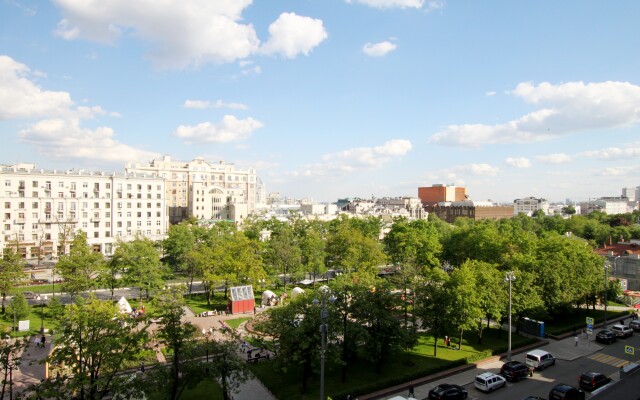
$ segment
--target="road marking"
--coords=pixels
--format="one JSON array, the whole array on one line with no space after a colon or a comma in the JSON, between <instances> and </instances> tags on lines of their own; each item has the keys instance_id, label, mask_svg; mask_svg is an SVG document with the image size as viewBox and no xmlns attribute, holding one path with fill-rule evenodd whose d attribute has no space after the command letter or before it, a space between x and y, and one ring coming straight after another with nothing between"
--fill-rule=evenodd
<instances>
[{"instance_id":1,"label":"road marking","mask_svg":"<svg viewBox=\"0 0 640 400\"><path fill-rule=\"evenodd\" d=\"M629 362L628 361L620 358L604 354L605 353L596 353L596 354L589 356L589 358L595 361L614 366L618 368L623 365L627 364Z\"/></svg>"}]
</instances>

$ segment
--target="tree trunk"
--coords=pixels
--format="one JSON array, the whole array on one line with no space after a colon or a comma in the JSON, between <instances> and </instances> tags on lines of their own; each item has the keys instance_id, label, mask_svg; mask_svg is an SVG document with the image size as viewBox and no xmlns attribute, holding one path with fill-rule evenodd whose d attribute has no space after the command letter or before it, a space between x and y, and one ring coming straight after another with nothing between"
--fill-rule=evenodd
<instances>
[{"instance_id":1,"label":"tree trunk","mask_svg":"<svg viewBox=\"0 0 640 400\"><path fill-rule=\"evenodd\" d=\"M459 338L459 346L458 350L462 350L462 345L463 333L463 329L460 329Z\"/></svg>"},{"instance_id":2,"label":"tree trunk","mask_svg":"<svg viewBox=\"0 0 640 400\"><path fill-rule=\"evenodd\" d=\"M6 297L6 293L3 292L2 295L2 303L1 310L2 314L5 314L6 310L5 305ZM1 396L0 398L2 398Z\"/></svg>"},{"instance_id":3,"label":"tree trunk","mask_svg":"<svg viewBox=\"0 0 640 400\"><path fill-rule=\"evenodd\" d=\"M436 357L437 355L437 345L439 337L436 335L434 335L434 341L433 356Z\"/></svg>"}]
</instances>

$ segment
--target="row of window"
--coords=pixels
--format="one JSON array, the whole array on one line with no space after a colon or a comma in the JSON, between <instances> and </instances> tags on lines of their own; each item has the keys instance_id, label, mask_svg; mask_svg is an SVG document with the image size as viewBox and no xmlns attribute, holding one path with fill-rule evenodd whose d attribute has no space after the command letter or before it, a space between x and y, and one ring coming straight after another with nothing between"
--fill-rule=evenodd
<instances>
[{"instance_id":1,"label":"row of window","mask_svg":"<svg viewBox=\"0 0 640 400\"><path fill-rule=\"evenodd\" d=\"M142 191L144 187L148 192L153 190L153 184L126 184L126 190L130 191L135 189L138 191ZM41 187L38 181L31 181L31 188L41 188L51 192L52 188L56 186L52 181L46 181ZM58 181L57 183L57 188L62 189L67 189L73 192L79 186L74 182ZM26 187L26 182L23 180L18 180L18 189L24 190ZM100 182L94 182L91 186L95 192L100 190ZM13 180L9 179L5 179L5 184L4 186L8 188L13 187ZM103 185L105 190L111 190L111 182L105 182ZM90 186L89 182L84 181L81 185L83 189L88 189ZM116 185L116 191L122 191L124 186L121 182ZM163 186L160 184L156 184L156 190L161 191Z\"/></svg>"}]
</instances>

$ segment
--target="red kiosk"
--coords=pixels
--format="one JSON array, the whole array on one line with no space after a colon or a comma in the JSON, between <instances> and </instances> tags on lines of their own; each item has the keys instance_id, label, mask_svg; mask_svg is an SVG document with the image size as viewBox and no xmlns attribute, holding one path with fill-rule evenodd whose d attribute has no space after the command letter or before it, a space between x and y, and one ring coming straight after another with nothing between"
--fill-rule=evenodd
<instances>
[{"instance_id":1,"label":"red kiosk","mask_svg":"<svg viewBox=\"0 0 640 400\"><path fill-rule=\"evenodd\" d=\"M240 313L253 312L255 307L255 300L253 290L251 284L246 286L242 286L232 287L230 291L231 295L228 304L229 309L232 314Z\"/></svg>"}]
</instances>

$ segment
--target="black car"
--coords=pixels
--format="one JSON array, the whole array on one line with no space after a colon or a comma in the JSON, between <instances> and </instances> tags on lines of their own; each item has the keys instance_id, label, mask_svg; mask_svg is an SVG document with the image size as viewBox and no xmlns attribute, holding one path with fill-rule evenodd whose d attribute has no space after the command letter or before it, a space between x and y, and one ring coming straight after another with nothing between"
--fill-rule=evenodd
<instances>
[{"instance_id":1,"label":"black car","mask_svg":"<svg viewBox=\"0 0 640 400\"><path fill-rule=\"evenodd\" d=\"M615 333L609 330L604 329L597 333L596 337L596 341L602 343L610 344L616 341L617 341L617 337Z\"/></svg>"},{"instance_id":2,"label":"black car","mask_svg":"<svg viewBox=\"0 0 640 400\"><path fill-rule=\"evenodd\" d=\"M529 367L522 363L518 361L511 361L503 364L499 373L508 380L512 382L521 380L525 378L529 375Z\"/></svg>"},{"instance_id":3,"label":"black car","mask_svg":"<svg viewBox=\"0 0 640 400\"><path fill-rule=\"evenodd\" d=\"M585 392L569 385L563 384L558 384L550 391L549 396L549 400L585 400Z\"/></svg>"},{"instance_id":4,"label":"black car","mask_svg":"<svg viewBox=\"0 0 640 400\"><path fill-rule=\"evenodd\" d=\"M522 400L547 400L543 398L538 396L528 396Z\"/></svg>"},{"instance_id":5,"label":"black car","mask_svg":"<svg viewBox=\"0 0 640 400\"><path fill-rule=\"evenodd\" d=\"M640 320L631 320L633 321L629 322L629 327L635 331L636 332L640 332Z\"/></svg>"},{"instance_id":6,"label":"black car","mask_svg":"<svg viewBox=\"0 0 640 400\"><path fill-rule=\"evenodd\" d=\"M601 387L611 382L611 378L610 378L603 374L597 372L589 371L582 374L579 379L579 384L580 388L588 391L592 391Z\"/></svg>"},{"instance_id":7,"label":"black car","mask_svg":"<svg viewBox=\"0 0 640 400\"><path fill-rule=\"evenodd\" d=\"M428 400L456 400L467 399L468 393L466 389L458 385L452 384L442 384L429 391Z\"/></svg>"}]
</instances>

